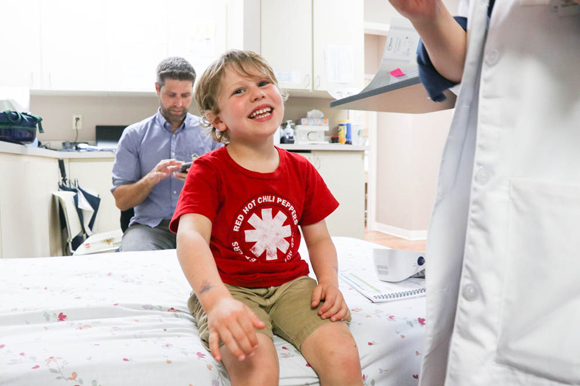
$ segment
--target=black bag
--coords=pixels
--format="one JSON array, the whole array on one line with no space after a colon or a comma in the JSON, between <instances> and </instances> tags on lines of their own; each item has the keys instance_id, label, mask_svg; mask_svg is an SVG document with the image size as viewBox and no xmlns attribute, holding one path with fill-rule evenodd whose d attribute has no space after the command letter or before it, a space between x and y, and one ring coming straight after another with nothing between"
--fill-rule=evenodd
<instances>
[{"instance_id":1,"label":"black bag","mask_svg":"<svg viewBox=\"0 0 580 386\"><path fill-rule=\"evenodd\" d=\"M0 113L0 140L16 143L26 144L34 142L36 136L37 124L39 133L44 133L41 122L42 118L33 114L25 113L21 113L14 111L7 110Z\"/></svg>"}]
</instances>

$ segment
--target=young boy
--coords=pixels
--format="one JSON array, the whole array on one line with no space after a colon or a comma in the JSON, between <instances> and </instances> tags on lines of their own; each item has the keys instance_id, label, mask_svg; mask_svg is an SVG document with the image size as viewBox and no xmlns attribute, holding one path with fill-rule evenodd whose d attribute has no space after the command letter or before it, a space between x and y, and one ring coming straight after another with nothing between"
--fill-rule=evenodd
<instances>
[{"instance_id":1,"label":"young boy","mask_svg":"<svg viewBox=\"0 0 580 386\"><path fill-rule=\"evenodd\" d=\"M229 51L208 67L196 86L195 97L201 112L211 127L213 139L228 145L197 159L191 167L169 228L178 235L177 254L183 270L195 293L189 300L190 311L195 316L203 343L218 361L222 360L234 385L278 385L279 365L272 334L279 335L296 346L319 376L322 385L362 385L360 362L356 345L346 323L350 318L350 312L338 287L336 252L324 220L339 205L313 166L303 157L275 147L273 137L284 116L283 98L273 71L263 58L251 52ZM318 282L308 277L308 266L298 253L301 237L297 226L301 228Z\"/></svg>"}]
</instances>

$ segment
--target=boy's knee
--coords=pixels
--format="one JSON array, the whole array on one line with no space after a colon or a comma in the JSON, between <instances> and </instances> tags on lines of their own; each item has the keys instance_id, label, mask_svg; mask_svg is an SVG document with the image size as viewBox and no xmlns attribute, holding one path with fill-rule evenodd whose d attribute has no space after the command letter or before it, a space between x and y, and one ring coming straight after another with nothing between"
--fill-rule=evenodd
<instances>
[{"instance_id":1,"label":"boy's knee","mask_svg":"<svg viewBox=\"0 0 580 386\"><path fill-rule=\"evenodd\" d=\"M357 345L349 330L335 326L328 326L325 331L321 330L322 333L326 332L328 334L320 334L317 338L322 340L317 340L316 348L311 352L312 346L309 350L310 357L317 357L311 364L315 364L315 368L321 380L321 385L362 385L362 378L360 360Z\"/></svg>"},{"instance_id":2,"label":"boy's knee","mask_svg":"<svg viewBox=\"0 0 580 386\"><path fill-rule=\"evenodd\" d=\"M343 346L340 350L336 351L332 357L332 362L334 362L333 373L335 370L337 376L342 379L360 379L361 375L361 368L359 354L354 342L352 346Z\"/></svg>"}]
</instances>

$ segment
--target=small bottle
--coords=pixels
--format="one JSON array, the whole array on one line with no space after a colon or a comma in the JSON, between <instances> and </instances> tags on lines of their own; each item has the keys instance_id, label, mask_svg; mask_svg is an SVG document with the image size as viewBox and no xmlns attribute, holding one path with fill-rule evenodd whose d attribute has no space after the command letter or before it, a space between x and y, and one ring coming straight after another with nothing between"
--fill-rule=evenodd
<instances>
[{"instance_id":1,"label":"small bottle","mask_svg":"<svg viewBox=\"0 0 580 386\"><path fill-rule=\"evenodd\" d=\"M284 131L284 135L287 136L294 136L294 131L291 126L292 121L291 120L287 120L286 127Z\"/></svg>"},{"instance_id":2,"label":"small bottle","mask_svg":"<svg viewBox=\"0 0 580 386\"><path fill-rule=\"evenodd\" d=\"M346 144L347 136L347 121L345 120L339 120L338 127L338 134L339 140L338 138L338 143L342 144Z\"/></svg>"},{"instance_id":3,"label":"small bottle","mask_svg":"<svg viewBox=\"0 0 580 386\"><path fill-rule=\"evenodd\" d=\"M350 121L351 120L346 120L346 142L344 143L352 145L352 125Z\"/></svg>"},{"instance_id":4,"label":"small bottle","mask_svg":"<svg viewBox=\"0 0 580 386\"><path fill-rule=\"evenodd\" d=\"M292 144L295 142L294 133L294 131L291 126L292 120L288 120L281 139L281 143Z\"/></svg>"}]
</instances>

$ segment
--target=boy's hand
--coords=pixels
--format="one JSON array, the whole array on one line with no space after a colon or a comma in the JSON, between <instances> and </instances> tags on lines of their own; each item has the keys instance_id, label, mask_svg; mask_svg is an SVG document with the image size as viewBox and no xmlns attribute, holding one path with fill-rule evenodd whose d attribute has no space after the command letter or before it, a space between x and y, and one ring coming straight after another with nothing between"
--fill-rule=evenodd
<instances>
[{"instance_id":1,"label":"boy's hand","mask_svg":"<svg viewBox=\"0 0 580 386\"><path fill-rule=\"evenodd\" d=\"M241 361L247 356L251 356L258 344L258 340L255 333L254 328L263 329L265 325L246 305L239 301L231 298L222 298L207 314L210 334L209 341L210 349L212 356L218 361L222 360L219 348L220 339L222 340L231 353Z\"/></svg>"},{"instance_id":2,"label":"boy's hand","mask_svg":"<svg viewBox=\"0 0 580 386\"><path fill-rule=\"evenodd\" d=\"M312 307L314 308L318 306L323 299L324 303L319 310L319 314L323 320L329 317L331 321L344 321L350 316L350 312L341 292L336 284L319 283L313 291L312 300Z\"/></svg>"}]
</instances>

